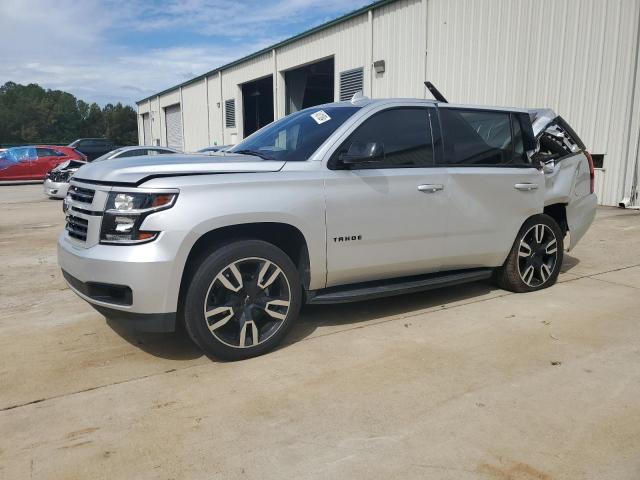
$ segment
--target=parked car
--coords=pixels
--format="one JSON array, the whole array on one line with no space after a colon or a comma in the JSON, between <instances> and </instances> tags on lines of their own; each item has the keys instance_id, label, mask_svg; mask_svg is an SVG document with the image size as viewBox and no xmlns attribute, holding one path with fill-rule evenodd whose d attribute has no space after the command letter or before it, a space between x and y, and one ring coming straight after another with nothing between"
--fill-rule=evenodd
<instances>
[{"instance_id":1,"label":"parked car","mask_svg":"<svg viewBox=\"0 0 640 480\"><path fill-rule=\"evenodd\" d=\"M197 151L196 153L213 153L223 151L225 151L232 147L232 145L224 145L220 146L216 145L215 146L211 146L203 148Z\"/></svg>"},{"instance_id":2,"label":"parked car","mask_svg":"<svg viewBox=\"0 0 640 480\"><path fill-rule=\"evenodd\" d=\"M500 287L516 292L529 292L552 286L558 278L565 248L572 249L592 224L596 207L593 163L583 143L566 121L549 111L454 105L430 100L361 100L328 104L299 111L273 123L244 140L222 156L182 155L89 163L71 181L66 229L59 238L57 258L70 288L106 316L126 320L140 330L171 331L179 318L196 344L209 353L225 359L241 359L265 353L280 343L292 326L303 303L319 304L362 300L493 278Z\"/></svg>"},{"instance_id":3,"label":"parked car","mask_svg":"<svg viewBox=\"0 0 640 480\"><path fill-rule=\"evenodd\" d=\"M74 148L81 152L86 156L88 161L91 161L117 148L111 140L103 138L80 138L69 144L69 147Z\"/></svg>"},{"instance_id":4,"label":"parked car","mask_svg":"<svg viewBox=\"0 0 640 480\"><path fill-rule=\"evenodd\" d=\"M84 155L70 147L43 145L38 145L34 146L12 147L0 153L0 180L43 180L48 172L60 164L69 160L85 160Z\"/></svg>"},{"instance_id":5,"label":"parked car","mask_svg":"<svg viewBox=\"0 0 640 480\"><path fill-rule=\"evenodd\" d=\"M95 159L94 161L100 161L118 158L145 156L161 155L181 153L180 151L168 147L150 146L129 146L127 147L121 147L111 151Z\"/></svg>"},{"instance_id":6,"label":"parked car","mask_svg":"<svg viewBox=\"0 0 640 480\"><path fill-rule=\"evenodd\" d=\"M44 193L51 198L65 198L69 185L69 178L82 166L88 162L82 161L70 161L59 165L48 173L44 183ZM123 147L109 152L94 160L93 162L117 158L153 155L180 153L172 148L149 146L131 146L129 147Z\"/></svg>"},{"instance_id":7,"label":"parked car","mask_svg":"<svg viewBox=\"0 0 640 480\"><path fill-rule=\"evenodd\" d=\"M87 163L85 160L69 160L59 165L47 173L43 186L45 195L51 198L56 198L63 199L66 197L69 185L69 179L79 168Z\"/></svg>"}]
</instances>

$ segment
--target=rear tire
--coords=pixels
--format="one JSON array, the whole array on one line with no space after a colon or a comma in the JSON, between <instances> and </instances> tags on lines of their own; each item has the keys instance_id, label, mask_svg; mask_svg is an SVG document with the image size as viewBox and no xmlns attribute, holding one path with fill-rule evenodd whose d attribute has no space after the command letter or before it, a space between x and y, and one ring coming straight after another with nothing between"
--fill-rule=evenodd
<instances>
[{"instance_id":1,"label":"rear tire","mask_svg":"<svg viewBox=\"0 0 640 480\"><path fill-rule=\"evenodd\" d=\"M302 291L298 273L292 261L283 251L271 244L260 240L239 240L219 247L203 258L192 277L185 296L184 312L185 326L191 338L204 351L218 358L226 360L238 360L261 355L275 348L284 338L297 318L302 300Z\"/></svg>"},{"instance_id":2,"label":"rear tire","mask_svg":"<svg viewBox=\"0 0 640 480\"><path fill-rule=\"evenodd\" d=\"M556 283L562 263L564 250L562 230L553 218L545 214L540 214L528 219L521 228L509 254L502 267L496 269L494 276L496 282L501 288L515 292L529 292L546 288Z\"/></svg>"}]
</instances>

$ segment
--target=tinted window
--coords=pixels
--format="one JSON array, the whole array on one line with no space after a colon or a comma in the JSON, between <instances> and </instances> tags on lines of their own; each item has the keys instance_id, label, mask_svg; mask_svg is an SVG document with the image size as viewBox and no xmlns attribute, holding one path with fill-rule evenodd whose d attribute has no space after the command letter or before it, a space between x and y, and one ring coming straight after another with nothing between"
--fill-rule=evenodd
<instances>
[{"instance_id":1,"label":"tinted window","mask_svg":"<svg viewBox=\"0 0 640 480\"><path fill-rule=\"evenodd\" d=\"M169 154L173 154L174 152L168 150L156 149L148 149L147 151L147 155L154 155Z\"/></svg>"},{"instance_id":2,"label":"tinted window","mask_svg":"<svg viewBox=\"0 0 640 480\"><path fill-rule=\"evenodd\" d=\"M281 160L286 161L303 161L308 159L333 132L349 118L360 107L333 107L327 106L322 108L313 107L294 113L268 125L250 136L228 151L251 155L254 151L257 158Z\"/></svg>"},{"instance_id":3,"label":"tinted window","mask_svg":"<svg viewBox=\"0 0 640 480\"><path fill-rule=\"evenodd\" d=\"M37 157L36 149L32 147L14 147L16 148L11 148L4 152L4 157L10 162L14 163L31 161L36 159Z\"/></svg>"},{"instance_id":4,"label":"tinted window","mask_svg":"<svg viewBox=\"0 0 640 480\"><path fill-rule=\"evenodd\" d=\"M518 119L507 112L502 112L440 108L440 117L444 138L445 154L444 163L456 165L483 165L488 166L526 163L526 157L524 153L521 127Z\"/></svg>"},{"instance_id":5,"label":"tinted window","mask_svg":"<svg viewBox=\"0 0 640 480\"><path fill-rule=\"evenodd\" d=\"M42 157L59 156L58 152L54 150L46 148L37 148L36 151L37 151L37 155L38 157Z\"/></svg>"},{"instance_id":6,"label":"tinted window","mask_svg":"<svg viewBox=\"0 0 640 480\"><path fill-rule=\"evenodd\" d=\"M431 132L429 111L434 110L425 108L399 108L382 111L363 122L336 153L337 158L344 153L362 150L366 151L372 143L377 143L383 148L383 161L367 164L365 168L392 168L429 166L433 165L433 142Z\"/></svg>"},{"instance_id":7,"label":"tinted window","mask_svg":"<svg viewBox=\"0 0 640 480\"><path fill-rule=\"evenodd\" d=\"M145 149L133 149L135 150L131 150L125 151L117 156L117 158L129 157L138 156L142 156L147 154L147 150Z\"/></svg>"}]
</instances>

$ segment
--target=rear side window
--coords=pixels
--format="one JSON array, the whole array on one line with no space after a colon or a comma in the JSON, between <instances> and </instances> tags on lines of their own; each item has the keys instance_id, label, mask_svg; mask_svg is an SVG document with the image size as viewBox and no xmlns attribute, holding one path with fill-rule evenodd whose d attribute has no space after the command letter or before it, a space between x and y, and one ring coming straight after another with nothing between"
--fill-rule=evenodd
<instances>
[{"instance_id":1,"label":"rear side window","mask_svg":"<svg viewBox=\"0 0 640 480\"><path fill-rule=\"evenodd\" d=\"M58 156L58 152L54 150L47 148L37 148L36 151L37 151L37 155L39 158L44 157Z\"/></svg>"},{"instance_id":2,"label":"rear side window","mask_svg":"<svg viewBox=\"0 0 640 480\"><path fill-rule=\"evenodd\" d=\"M142 156L147 155L147 150L145 149L136 149L132 150L129 150L117 155L117 158L131 157L136 156Z\"/></svg>"},{"instance_id":3,"label":"rear side window","mask_svg":"<svg viewBox=\"0 0 640 480\"><path fill-rule=\"evenodd\" d=\"M433 166L433 141L431 132L429 111L434 109L422 108L395 108L380 112L365 120L336 152L336 158L342 153L365 150L373 143L381 144L384 154L383 161L364 165L363 168L396 168Z\"/></svg>"},{"instance_id":4,"label":"rear side window","mask_svg":"<svg viewBox=\"0 0 640 480\"><path fill-rule=\"evenodd\" d=\"M514 115L504 112L440 108L439 110L444 139L445 154L443 163L450 165L494 166L509 165L521 165L529 163L524 151L522 130L519 119Z\"/></svg>"}]
</instances>

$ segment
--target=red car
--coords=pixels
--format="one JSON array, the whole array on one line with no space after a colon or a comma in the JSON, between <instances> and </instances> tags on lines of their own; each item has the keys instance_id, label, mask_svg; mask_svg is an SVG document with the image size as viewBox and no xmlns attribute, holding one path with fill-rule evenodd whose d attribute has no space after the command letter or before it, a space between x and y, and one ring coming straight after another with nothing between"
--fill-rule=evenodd
<instances>
[{"instance_id":1,"label":"red car","mask_svg":"<svg viewBox=\"0 0 640 480\"><path fill-rule=\"evenodd\" d=\"M0 152L0 181L9 180L44 180L47 173L61 163L70 160L86 160L86 156L71 147L42 145L35 145L37 146L13 147Z\"/></svg>"}]
</instances>

